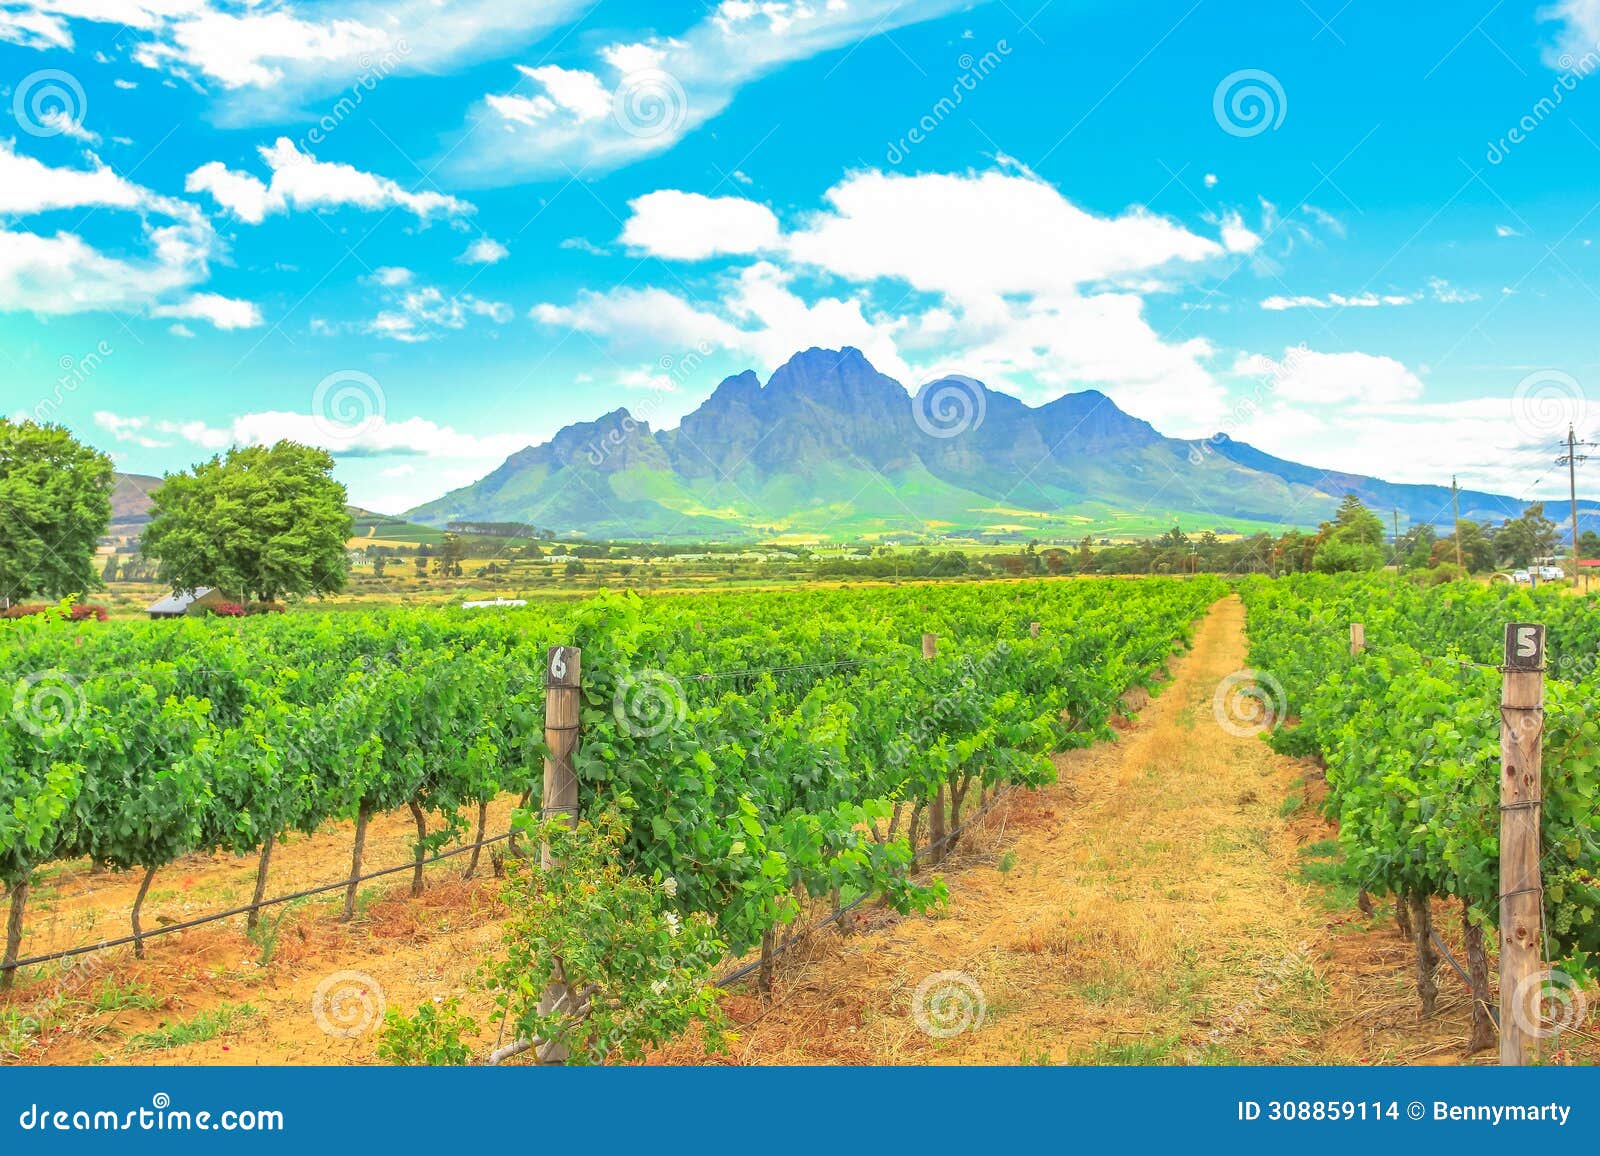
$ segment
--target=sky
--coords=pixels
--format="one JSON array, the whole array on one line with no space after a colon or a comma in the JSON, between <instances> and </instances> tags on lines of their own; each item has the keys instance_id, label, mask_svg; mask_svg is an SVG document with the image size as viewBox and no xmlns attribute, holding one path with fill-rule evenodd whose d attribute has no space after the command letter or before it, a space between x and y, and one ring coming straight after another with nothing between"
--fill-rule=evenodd
<instances>
[{"instance_id":1,"label":"sky","mask_svg":"<svg viewBox=\"0 0 1600 1156\"><path fill-rule=\"evenodd\" d=\"M1600 441L1600 247L1600 0L1379 3L1374 0L956 0L460 1L0 0L0 414L62 423L136 473L176 471L234 445L289 437L330 448L355 504L397 513L484 475L512 452L623 405L656 428L672 427L733 372L769 373L802 348L855 346L908 388L962 372L1032 404L1093 387L1173 437L1225 433L1286 458L1403 481L1461 483L1521 496L1565 494L1557 447L1569 427ZM1600 498L1600 462L1579 489Z\"/></svg>"}]
</instances>

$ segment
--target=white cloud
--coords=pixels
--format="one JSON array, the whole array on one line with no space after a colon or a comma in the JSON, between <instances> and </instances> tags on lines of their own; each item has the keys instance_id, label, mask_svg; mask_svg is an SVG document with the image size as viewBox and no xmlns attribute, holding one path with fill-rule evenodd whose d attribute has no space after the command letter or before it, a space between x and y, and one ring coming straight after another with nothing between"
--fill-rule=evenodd
<instances>
[{"instance_id":1,"label":"white cloud","mask_svg":"<svg viewBox=\"0 0 1600 1156\"><path fill-rule=\"evenodd\" d=\"M180 202L165 198L122 177L91 154L89 169L53 168L27 155L17 153L13 142L0 139L0 215L23 216L58 210L94 207L127 210L151 209L172 216L193 212Z\"/></svg>"},{"instance_id":2,"label":"white cloud","mask_svg":"<svg viewBox=\"0 0 1600 1156\"><path fill-rule=\"evenodd\" d=\"M430 191L410 192L391 179L364 172L348 164L319 161L283 136L271 145L257 149L271 171L270 183L211 161L192 172L186 180L186 192L207 192L218 204L249 224L258 224L269 214L352 205L368 211L392 208L405 209L424 221L440 216L459 216L474 212L472 205L445 194Z\"/></svg>"},{"instance_id":3,"label":"white cloud","mask_svg":"<svg viewBox=\"0 0 1600 1156\"><path fill-rule=\"evenodd\" d=\"M1261 308L1270 311L1281 311L1298 308L1324 309L1341 308L1369 308L1410 305L1422 299L1420 294L1407 295L1393 294L1380 295L1369 291L1352 296L1331 293L1324 297L1302 295L1293 297L1277 295L1261 300Z\"/></svg>"},{"instance_id":4,"label":"white cloud","mask_svg":"<svg viewBox=\"0 0 1600 1156\"><path fill-rule=\"evenodd\" d=\"M1203 181L1206 188L1213 188L1217 186L1219 179L1216 174L1210 173L1204 175Z\"/></svg>"},{"instance_id":5,"label":"white cloud","mask_svg":"<svg viewBox=\"0 0 1600 1156\"><path fill-rule=\"evenodd\" d=\"M1544 54L1546 65L1564 72L1572 69L1600 45L1600 0L1558 0L1540 9L1537 15L1540 20L1561 22L1561 26L1556 32L1555 42L1547 47Z\"/></svg>"},{"instance_id":6,"label":"white cloud","mask_svg":"<svg viewBox=\"0 0 1600 1156\"><path fill-rule=\"evenodd\" d=\"M1271 382L1274 395L1283 401L1325 405L1354 403L1354 408L1411 401L1421 396L1425 385L1409 368L1393 358L1361 352L1329 353L1298 349L1287 351L1281 361L1262 355L1243 356L1234 364L1233 373Z\"/></svg>"},{"instance_id":7,"label":"white cloud","mask_svg":"<svg viewBox=\"0 0 1600 1156\"><path fill-rule=\"evenodd\" d=\"M531 82L535 91L488 94L467 116L471 126L446 163L462 178L481 184L509 184L536 177L612 169L669 149L691 131L720 114L744 85L787 64L945 14L969 0L925 0L915 5L896 0L830 0L826 5L805 0L722 0L710 13L676 35L615 42L602 48L590 69L519 68L525 83Z\"/></svg>"},{"instance_id":8,"label":"white cloud","mask_svg":"<svg viewBox=\"0 0 1600 1156\"><path fill-rule=\"evenodd\" d=\"M581 293L571 305L538 305L531 315L543 324L580 329L624 353L661 356L706 342L770 370L804 347L853 345L909 388L943 372L967 372L1000 389L1035 398L1093 386L1177 432L1215 429L1225 397L1206 366L1214 351L1205 339L1169 340L1150 324L1141 292L1163 289L1165 275L1226 256L1226 246L1137 206L1108 218L1084 211L1016 163L1002 160L1002 169L983 173L889 176L874 172L852 173L826 194L827 205L785 235L768 208L740 198L705 198L670 190L637 199L622 237L633 249L669 260L749 253L763 258L734 274L720 275L705 301L656 287ZM1237 249L1252 244L1241 222L1223 223Z\"/></svg>"},{"instance_id":9,"label":"white cloud","mask_svg":"<svg viewBox=\"0 0 1600 1156\"><path fill-rule=\"evenodd\" d=\"M262 323L262 317L258 307L252 303L229 298L213 293L198 293L179 303L157 306L151 310L152 317L203 320L218 329L232 330L259 327Z\"/></svg>"},{"instance_id":10,"label":"white cloud","mask_svg":"<svg viewBox=\"0 0 1600 1156\"><path fill-rule=\"evenodd\" d=\"M997 294L1042 294L1074 291L1080 286L1223 256L1224 247L1138 205L1115 217L1100 217L1073 205L1052 186L1024 171L994 170L977 174L928 174L904 176L872 171L853 173L826 193L829 210L816 215L786 242L793 259L862 282L888 278L957 299L985 298Z\"/></svg>"},{"instance_id":11,"label":"white cloud","mask_svg":"<svg viewBox=\"0 0 1600 1156\"><path fill-rule=\"evenodd\" d=\"M1436 277L1430 279L1428 283L1429 289L1435 300L1441 303L1452 304L1467 303L1479 300L1481 295L1475 291L1462 289L1452 285L1445 279Z\"/></svg>"},{"instance_id":12,"label":"white cloud","mask_svg":"<svg viewBox=\"0 0 1600 1156\"><path fill-rule=\"evenodd\" d=\"M457 259L459 263L493 265L505 259L510 255L506 246L490 237L484 236L473 242L461 256Z\"/></svg>"},{"instance_id":13,"label":"white cloud","mask_svg":"<svg viewBox=\"0 0 1600 1156\"><path fill-rule=\"evenodd\" d=\"M340 427L328 418L308 412L262 411L241 414L225 426L213 426L200 420L180 421L124 416L104 410L95 414L96 424L120 440L130 440L134 434L185 441L200 448L215 451L238 445L268 445L286 439L323 447L338 454L352 456L394 455L456 458L491 456L498 461L530 443L523 434L470 435L419 417L396 422L379 415L368 416L358 426Z\"/></svg>"},{"instance_id":14,"label":"white cloud","mask_svg":"<svg viewBox=\"0 0 1600 1156\"><path fill-rule=\"evenodd\" d=\"M718 255L753 254L777 248L779 241L779 223L775 214L764 205L737 197L711 197L674 190L659 190L629 201L631 213L621 236L622 243L662 258L695 261Z\"/></svg>"},{"instance_id":15,"label":"white cloud","mask_svg":"<svg viewBox=\"0 0 1600 1156\"><path fill-rule=\"evenodd\" d=\"M509 322L515 314L505 303L484 300L465 293L448 297L437 287L423 286L405 291L394 300L391 307L382 311L366 325L365 331L373 335L408 343L420 343L436 336L438 330L461 330L473 319L482 317L499 324Z\"/></svg>"},{"instance_id":16,"label":"white cloud","mask_svg":"<svg viewBox=\"0 0 1600 1156\"><path fill-rule=\"evenodd\" d=\"M10 0L0 15L0 39L37 49L72 47L72 22L100 24L130 33L132 59L138 64L218 93L215 114L227 124L277 122L300 114L309 99L365 90L395 75L444 73L455 67L515 52L581 12L589 0L456 0L400 5L374 0L322 0L316 3L262 2L255 0Z\"/></svg>"},{"instance_id":17,"label":"white cloud","mask_svg":"<svg viewBox=\"0 0 1600 1156\"><path fill-rule=\"evenodd\" d=\"M414 278L414 273L407 268L386 266L374 270L373 279L377 284L389 288L395 288L410 283Z\"/></svg>"},{"instance_id":18,"label":"white cloud","mask_svg":"<svg viewBox=\"0 0 1600 1156\"><path fill-rule=\"evenodd\" d=\"M169 327L169 332L175 336L186 339L192 339L197 335L185 324L178 322Z\"/></svg>"},{"instance_id":19,"label":"white cloud","mask_svg":"<svg viewBox=\"0 0 1600 1156\"><path fill-rule=\"evenodd\" d=\"M191 204L157 194L114 173L91 154L87 169L54 168L15 152L11 142L0 142L0 311L23 311L44 315L106 310L136 313L186 297L206 279L219 247L212 227ZM139 215L138 238L146 252L142 257L107 254L72 232L36 233L10 227L3 218L18 218L65 209L100 209Z\"/></svg>"},{"instance_id":20,"label":"white cloud","mask_svg":"<svg viewBox=\"0 0 1600 1156\"><path fill-rule=\"evenodd\" d=\"M1221 234L1222 242L1228 253L1247 254L1256 250L1262 244L1262 238L1245 225L1240 214L1236 212L1231 212L1225 215L1221 223Z\"/></svg>"},{"instance_id":21,"label":"white cloud","mask_svg":"<svg viewBox=\"0 0 1600 1156\"><path fill-rule=\"evenodd\" d=\"M1495 227L1495 233L1498 238L1505 238L1522 236L1518 231L1509 226L1501 224Z\"/></svg>"},{"instance_id":22,"label":"white cloud","mask_svg":"<svg viewBox=\"0 0 1600 1156\"><path fill-rule=\"evenodd\" d=\"M1317 467L1364 474L1398 482L1447 486L1456 474L1462 486L1510 495L1514 500L1501 512L1514 517L1539 493L1563 493L1564 476L1552 476L1534 462L1543 462L1543 452L1512 453L1518 404L1509 396L1445 402L1415 401L1362 407L1275 405L1260 410L1249 422L1230 432L1236 438L1278 456ZM1440 520L1450 518L1448 498L1441 500ZM1543 479L1540 492L1532 487Z\"/></svg>"},{"instance_id":23,"label":"white cloud","mask_svg":"<svg viewBox=\"0 0 1600 1156\"><path fill-rule=\"evenodd\" d=\"M20 11L0 10L0 41L38 50L57 49L71 49L75 43L65 18L29 7Z\"/></svg>"}]
</instances>

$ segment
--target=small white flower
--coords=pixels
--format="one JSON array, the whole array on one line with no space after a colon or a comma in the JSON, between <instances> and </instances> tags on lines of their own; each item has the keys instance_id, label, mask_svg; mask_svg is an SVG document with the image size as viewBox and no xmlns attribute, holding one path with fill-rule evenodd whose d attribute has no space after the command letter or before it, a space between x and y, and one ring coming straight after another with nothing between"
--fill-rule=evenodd
<instances>
[{"instance_id":1,"label":"small white flower","mask_svg":"<svg viewBox=\"0 0 1600 1156\"><path fill-rule=\"evenodd\" d=\"M664 918L670 933L674 938L681 933L681 923L680 918L676 912L670 910L664 913Z\"/></svg>"},{"instance_id":2,"label":"small white flower","mask_svg":"<svg viewBox=\"0 0 1600 1156\"><path fill-rule=\"evenodd\" d=\"M663 978L653 981L651 985L651 989L654 994L659 997L663 995L667 990L669 985L667 980Z\"/></svg>"},{"instance_id":3,"label":"small white flower","mask_svg":"<svg viewBox=\"0 0 1600 1156\"><path fill-rule=\"evenodd\" d=\"M665 894L671 898L675 898L677 895L678 886L676 878L672 876L667 876L662 883L662 888Z\"/></svg>"}]
</instances>

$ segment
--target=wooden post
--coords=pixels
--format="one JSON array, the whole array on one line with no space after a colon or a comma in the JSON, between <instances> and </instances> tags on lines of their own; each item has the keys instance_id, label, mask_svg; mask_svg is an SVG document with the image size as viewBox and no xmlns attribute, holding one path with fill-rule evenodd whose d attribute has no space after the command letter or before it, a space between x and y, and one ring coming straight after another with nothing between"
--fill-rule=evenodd
<instances>
[{"instance_id":1,"label":"wooden post","mask_svg":"<svg viewBox=\"0 0 1600 1156\"><path fill-rule=\"evenodd\" d=\"M1539 1007L1538 994L1532 990L1541 969L1542 879L1540 865L1540 839L1545 633L1543 625L1515 623L1506 625L1502 693L1502 758L1500 844L1500 1065L1525 1066L1537 1046L1538 1023L1530 1023L1525 1009Z\"/></svg>"},{"instance_id":2,"label":"wooden post","mask_svg":"<svg viewBox=\"0 0 1600 1156\"><path fill-rule=\"evenodd\" d=\"M1031 621L1029 629L1030 637L1035 639L1039 637L1040 631L1040 623L1037 621Z\"/></svg>"},{"instance_id":3,"label":"wooden post","mask_svg":"<svg viewBox=\"0 0 1600 1156\"><path fill-rule=\"evenodd\" d=\"M939 864L944 860L946 832L945 786L940 782L929 808L929 863L935 865ZM922 636L922 657L926 660L931 660L937 656L937 635L925 632Z\"/></svg>"},{"instance_id":4,"label":"wooden post","mask_svg":"<svg viewBox=\"0 0 1600 1156\"><path fill-rule=\"evenodd\" d=\"M545 741L551 755L544 760L541 819L561 814L569 827L575 824L578 806L577 783L571 760L578 738L580 700L581 649L569 646L557 646L548 650L546 667ZM546 1015L564 1006L570 1007L572 993L568 985L558 979L547 986L539 1004L539 1012ZM536 1054L542 1064L563 1064L568 1058L567 1049L553 1044L537 1044ZM541 846L541 866L548 871L554 863L549 844ZM557 977L563 976L562 961L557 960Z\"/></svg>"},{"instance_id":5,"label":"wooden post","mask_svg":"<svg viewBox=\"0 0 1600 1156\"><path fill-rule=\"evenodd\" d=\"M545 742L552 754L544 760L541 819L563 814L569 827L575 825L578 806L578 788L570 758L577 743L580 702L581 649L569 646L556 646L548 651L546 669ZM546 869L551 865L548 845L542 847L541 858Z\"/></svg>"}]
</instances>

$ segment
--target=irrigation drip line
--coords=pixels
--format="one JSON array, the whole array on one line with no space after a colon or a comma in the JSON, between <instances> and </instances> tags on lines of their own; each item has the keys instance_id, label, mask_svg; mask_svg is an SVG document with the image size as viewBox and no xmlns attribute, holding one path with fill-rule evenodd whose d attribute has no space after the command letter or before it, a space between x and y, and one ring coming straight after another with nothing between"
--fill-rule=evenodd
<instances>
[{"instance_id":1,"label":"irrigation drip line","mask_svg":"<svg viewBox=\"0 0 1600 1156\"><path fill-rule=\"evenodd\" d=\"M1470 991L1475 991L1472 981L1468 974L1462 967L1448 947L1439 936L1436 930L1430 929L1430 936L1433 944L1440 951L1444 958L1467 986ZM1497 1028L1500 1022L1498 1008L1486 1005L1487 1009Z\"/></svg>"},{"instance_id":2,"label":"irrigation drip line","mask_svg":"<svg viewBox=\"0 0 1600 1156\"><path fill-rule=\"evenodd\" d=\"M161 935L190 929L264 908L337 890L400 872L415 870L418 862L414 861L334 883L319 886L186 921L159 926L138 936L130 935L48 954L23 958L11 964L0 964L0 972L61 960L134 943ZM510 839L522 832L509 832L433 855L420 862L425 867L454 856Z\"/></svg>"}]
</instances>

